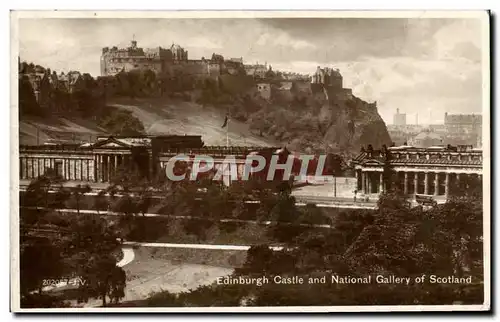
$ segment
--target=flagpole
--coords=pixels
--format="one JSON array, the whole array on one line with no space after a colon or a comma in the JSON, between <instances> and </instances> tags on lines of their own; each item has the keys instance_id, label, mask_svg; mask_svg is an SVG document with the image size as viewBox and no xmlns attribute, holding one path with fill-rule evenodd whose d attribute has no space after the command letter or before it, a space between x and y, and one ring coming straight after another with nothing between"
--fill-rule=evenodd
<instances>
[{"instance_id":1,"label":"flagpole","mask_svg":"<svg viewBox=\"0 0 500 322\"><path fill-rule=\"evenodd\" d=\"M227 118L226 133L226 147L229 148L229 139L228 135L229 127L229 117Z\"/></svg>"}]
</instances>

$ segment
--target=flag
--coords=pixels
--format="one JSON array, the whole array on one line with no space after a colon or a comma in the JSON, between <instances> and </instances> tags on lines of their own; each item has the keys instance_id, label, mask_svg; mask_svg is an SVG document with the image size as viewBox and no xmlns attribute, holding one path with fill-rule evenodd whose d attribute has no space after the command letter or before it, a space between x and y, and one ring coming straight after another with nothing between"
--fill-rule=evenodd
<instances>
[{"instance_id":1,"label":"flag","mask_svg":"<svg viewBox=\"0 0 500 322\"><path fill-rule=\"evenodd\" d=\"M223 123L222 128L226 127L229 119L228 118L227 114L225 117L224 124Z\"/></svg>"}]
</instances>

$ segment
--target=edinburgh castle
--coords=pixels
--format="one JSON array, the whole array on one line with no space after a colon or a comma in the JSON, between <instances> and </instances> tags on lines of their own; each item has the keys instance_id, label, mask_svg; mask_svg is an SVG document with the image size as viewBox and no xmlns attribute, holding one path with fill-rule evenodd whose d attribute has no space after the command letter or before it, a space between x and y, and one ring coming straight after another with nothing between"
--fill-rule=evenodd
<instances>
[{"instance_id":1,"label":"edinburgh castle","mask_svg":"<svg viewBox=\"0 0 500 322\"><path fill-rule=\"evenodd\" d=\"M133 40L128 48L106 47L102 48L101 62L101 76L110 76L118 74L122 71L127 72L134 70L150 70L158 74L162 73L173 75L180 73L202 77L215 77L224 74L238 74L243 68L241 59L234 59L224 60L223 56L214 53L210 59L202 58L198 60L188 59L188 51L176 44L172 44L170 48L154 47L156 48L142 48L137 46L137 41Z\"/></svg>"}]
</instances>

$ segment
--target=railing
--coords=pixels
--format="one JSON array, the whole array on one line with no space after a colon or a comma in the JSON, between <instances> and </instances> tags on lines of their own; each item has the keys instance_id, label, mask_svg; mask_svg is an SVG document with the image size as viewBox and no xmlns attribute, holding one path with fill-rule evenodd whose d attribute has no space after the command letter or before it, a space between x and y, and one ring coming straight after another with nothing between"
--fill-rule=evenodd
<instances>
[{"instance_id":1,"label":"railing","mask_svg":"<svg viewBox=\"0 0 500 322\"><path fill-rule=\"evenodd\" d=\"M161 149L160 152L166 154L186 154L190 155L194 154L215 155L247 155L252 152L276 151L281 148L277 147L245 146L233 146L229 147L221 146L206 146L208 147L196 148L169 148Z\"/></svg>"},{"instance_id":2,"label":"railing","mask_svg":"<svg viewBox=\"0 0 500 322\"><path fill-rule=\"evenodd\" d=\"M58 144L56 145L20 145L20 149L19 147L20 152L25 151L87 151L92 150L92 147L82 147L81 144Z\"/></svg>"}]
</instances>

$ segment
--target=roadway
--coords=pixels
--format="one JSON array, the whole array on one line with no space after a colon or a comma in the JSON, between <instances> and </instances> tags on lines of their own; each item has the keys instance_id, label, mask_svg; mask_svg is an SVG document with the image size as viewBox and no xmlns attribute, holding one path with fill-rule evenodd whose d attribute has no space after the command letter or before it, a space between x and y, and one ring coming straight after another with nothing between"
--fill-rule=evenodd
<instances>
[{"instance_id":1,"label":"roadway","mask_svg":"<svg viewBox=\"0 0 500 322\"><path fill-rule=\"evenodd\" d=\"M68 208L55 208L35 207L31 207L23 206L22 208L26 209L39 210L50 210L58 212L64 214L78 214L76 213L85 214L99 215L114 216L122 216L125 214L118 212L109 211L99 210L101 211L93 210L86 210L84 209L80 210ZM218 222L227 223L240 223L262 225L270 225L278 223L274 221L266 221L248 220L227 218L225 219L217 219ZM190 219L202 219L204 218L193 216L186 216L172 215L149 213L137 215L143 217L164 217L168 218L189 220ZM333 225L323 224L292 223L290 222L280 222L281 225L288 225L308 227L315 228L325 228L330 229L335 227Z\"/></svg>"},{"instance_id":2,"label":"roadway","mask_svg":"<svg viewBox=\"0 0 500 322\"><path fill-rule=\"evenodd\" d=\"M375 209L377 205L377 199L375 196L367 201L362 200L359 198L355 201L348 193L339 191L339 196L331 196L331 190L328 184L321 188L317 191L316 187L303 187L293 191L292 194L296 199L296 206L304 206L307 204L314 204L318 207L325 208L360 209ZM100 193L98 192L107 188L110 185L106 183L91 183L92 191L84 194L84 196L95 197ZM64 183L63 187L75 187L79 184L87 184L87 182L68 181ZM29 180L21 180L19 191L24 192L29 184ZM160 200L164 198L160 195L155 195L151 197L154 200ZM258 201L247 201L247 203L258 203ZM119 197L124 196L118 193L114 196Z\"/></svg>"}]
</instances>

